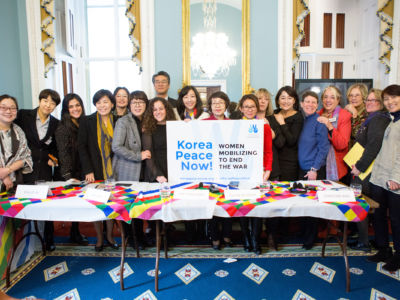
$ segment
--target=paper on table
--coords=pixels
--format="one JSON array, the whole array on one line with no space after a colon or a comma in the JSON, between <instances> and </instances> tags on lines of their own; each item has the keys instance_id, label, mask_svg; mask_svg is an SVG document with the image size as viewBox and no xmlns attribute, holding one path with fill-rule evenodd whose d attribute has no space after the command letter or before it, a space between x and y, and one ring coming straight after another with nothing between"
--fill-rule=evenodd
<instances>
[{"instance_id":1,"label":"paper on table","mask_svg":"<svg viewBox=\"0 0 400 300\"><path fill-rule=\"evenodd\" d=\"M208 190L190 189L175 189L173 198L176 199L192 200L199 201L209 201L209 192Z\"/></svg>"},{"instance_id":2,"label":"paper on table","mask_svg":"<svg viewBox=\"0 0 400 300\"><path fill-rule=\"evenodd\" d=\"M322 191L317 191L317 195L319 203L320 202L339 202L343 203L350 202L356 202L355 198L354 193L351 189L347 188L342 188L336 189L332 188L334 189L329 189Z\"/></svg>"},{"instance_id":3,"label":"paper on table","mask_svg":"<svg viewBox=\"0 0 400 300\"><path fill-rule=\"evenodd\" d=\"M105 203L109 200L111 193L110 191L106 191L99 189L92 188L88 188L85 193L83 198L87 200L89 200L101 202Z\"/></svg>"},{"instance_id":4,"label":"paper on table","mask_svg":"<svg viewBox=\"0 0 400 300\"><path fill-rule=\"evenodd\" d=\"M346 155L343 159L350 168L357 163L357 162L361 157L364 151L364 147L362 147L358 142L354 144L354 145ZM374 160L365 172L360 174L359 177L362 181L363 180L371 173L373 164L374 164L375 160Z\"/></svg>"},{"instance_id":5,"label":"paper on table","mask_svg":"<svg viewBox=\"0 0 400 300\"><path fill-rule=\"evenodd\" d=\"M240 190L225 190L224 192L226 201L227 200L238 200L236 199L245 200L255 200L261 197L260 191L255 189L247 190L249 189L243 190L244 189Z\"/></svg>"},{"instance_id":6,"label":"paper on table","mask_svg":"<svg viewBox=\"0 0 400 300\"><path fill-rule=\"evenodd\" d=\"M48 185L20 185L22 184L18 185L17 186L15 197L18 198L22 198L41 199L46 199L48 195L49 187Z\"/></svg>"}]
</instances>

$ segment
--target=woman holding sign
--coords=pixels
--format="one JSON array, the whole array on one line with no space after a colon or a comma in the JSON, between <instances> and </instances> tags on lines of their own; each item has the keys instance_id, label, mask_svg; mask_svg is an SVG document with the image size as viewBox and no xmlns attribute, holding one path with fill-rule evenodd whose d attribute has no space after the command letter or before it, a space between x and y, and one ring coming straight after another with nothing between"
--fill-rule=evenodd
<instances>
[{"instance_id":1,"label":"woman holding sign","mask_svg":"<svg viewBox=\"0 0 400 300\"><path fill-rule=\"evenodd\" d=\"M144 176L146 182L158 182L162 183L168 181L167 147L166 126L166 121L176 120L175 115L171 106L164 98L156 97L150 101L149 107L144 116L143 127L144 132L142 136L143 151L150 150L151 159L146 159L145 178Z\"/></svg>"},{"instance_id":2,"label":"woman holding sign","mask_svg":"<svg viewBox=\"0 0 400 300\"><path fill-rule=\"evenodd\" d=\"M183 87L179 93L179 96L177 102L177 109L179 116L181 120L190 120L199 119L199 120L208 118L210 115L206 112L203 111L203 105L199 94L196 88L193 86L188 85L188 86Z\"/></svg>"},{"instance_id":3,"label":"woman holding sign","mask_svg":"<svg viewBox=\"0 0 400 300\"><path fill-rule=\"evenodd\" d=\"M218 227L219 223L223 224L222 225L222 235L224 243L229 247L233 246L231 239L232 227L232 218L225 218L213 217L209 222L210 235L212 242L212 246L214 250L220 250L220 233ZM207 102L208 110L212 113L212 116L204 120L230 120L225 116L225 112L228 107L230 103L229 97L222 91L219 91L212 94L209 98Z\"/></svg>"},{"instance_id":4,"label":"woman holding sign","mask_svg":"<svg viewBox=\"0 0 400 300\"><path fill-rule=\"evenodd\" d=\"M390 272L394 272L400 268L400 158L400 85L389 85L382 92L383 103L390 114L392 119L385 131L381 148L379 153L376 158L372 171L370 182L370 189L371 197L379 203L379 208L375 209L374 224L375 238L378 250L376 254L367 259L372 262L385 262L383 269ZM395 254L392 253L392 249L389 245L388 212L389 212L389 217L391 225L393 243Z\"/></svg>"},{"instance_id":5,"label":"woman holding sign","mask_svg":"<svg viewBox=\"0 0 400 300\"><path fill-rule=\"evenodd\" d=\"M262 218L248 218L244 217L240 219L242 231L244 238L244 250L248 252L253 250L257 254L261 254L261 248L259 243L259 239L262 227ZM270 125L266 123L264 125L264 144L263 167L263 179L264 181L268 180L271 172L273 159L272 146L272 137ZM243 120L252 120L256 119L257 113L259 110L259 103L257 97L252 94L246 94L241 99L239 103L239 108L243 115Z\"/></svg>"}]
</instances>

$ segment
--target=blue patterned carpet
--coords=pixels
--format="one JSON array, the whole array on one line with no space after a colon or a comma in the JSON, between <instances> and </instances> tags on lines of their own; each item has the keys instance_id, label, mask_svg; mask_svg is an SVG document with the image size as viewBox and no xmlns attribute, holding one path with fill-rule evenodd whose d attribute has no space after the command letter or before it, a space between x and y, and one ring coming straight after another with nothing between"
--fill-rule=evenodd
<instances>
[{"instance_id":1,"label":"blue patterned carpet","mask_svg":"<svg viewBox=\"0 0 400 300\"><path fill-rule=\"evenodd\" d=\"M154 291L154 257L139 258L129 257L126 260L125 290L121 292L119 283L111 271L119 266L118 252L110 251L95 257L93 252L74 252L64 249L44 258L39 256L19 272L13 286L7 293L13 297L22 298L32 296L45 299L219 299L367 299L393 299L400 298L400 272L390 274L380 271L380 265L367 263L364 256L354 253L349 258L351 270L351 292L345 293L345 271L343 258L339 256L320 257L320 252L308 252L306 257L295 252L295 258L287 251L274 256L274 252L259 259L247 256L239 257L236 262L228 263L223 261L228 256L235 257L234 253L224 255L222 250L221 256L216 258L193 258L196 251L185 248L179 252L170 251L171 258L160 260L159 292ZM149 252L143 256L155 256Z\"/></svg>"}]
</instances>

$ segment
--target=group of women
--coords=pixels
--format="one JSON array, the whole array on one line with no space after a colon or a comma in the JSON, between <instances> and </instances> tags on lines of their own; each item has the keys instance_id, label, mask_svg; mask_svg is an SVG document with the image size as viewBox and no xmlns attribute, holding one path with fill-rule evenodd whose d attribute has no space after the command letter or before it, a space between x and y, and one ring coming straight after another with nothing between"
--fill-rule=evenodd
<instances>
[{"instance_id":1,"label":"group of women","mask_svg":"<svg viewBox=\"0 0 400 300\"><path fill-rule=\"evenodd\" d=\"M176 120L194 120L259 119L264 120L264 147L263 180L306 180L325 179L350 183L350 179L361 182L365 193L381 204L376 211L374 223L378 253L369 259L373 261L386 261L387 269L400 268L400 168L396 167L400 160L399 137L400 85L390 85L382 91L375 89L368 91L362 83L350 86L347 95L349 103L345 108L341 108L342 96L340 90L334 86L328 86L321 95L322 109L318 110L319 104L318 95L311 91L305 92L300 100L295 89L289 86L282 87L277 93L273 110L271 94L265 89L260 89L254 94L246 94L240 99L236 113L226 114L231 101L224 92L216 92L210 96L205 110L199 94L194 86L185 86L180 91L175 109L163 98L154 98L150 102L143 91L130 92L125 88L119 87L112 93L107 90L98 90L92 98L97 111L86 117L81 97L75 94L66 95L62 104L61 122L57 122L50 114L60 101L58 94L51 90L44 90L39 97L39 108L32 110L21 110L15 123L18 107L16 99L7 95L0 96L0 181L4 190L11 190L17 183L39 180L50 180L48 171L56 177L58 164L60 178L67 180L72 178L89 182L100 180L168 182L166 122ZM263 220L255 218L240 218L245 250L262 253L259 241ZM215 218L208 223L213 248L219 250L222 242L231 247L232 220ZM105 237L107 244L114 248L119 248L112 235L113 224L111 220L106 222L106 231L101 221L94 223L97 235L96 251L102 251ZM312 218L304 218L304 248L311 249L317 233L317 220ZM354 166L348 168L342 159L356 141L365 148L362 156ZM368 248L368 220L358 225L359 239L354 246L362 250ZM276 248L278 230L285 220L276 218L267 220L267 227ZM390 211L395 253L389 247L386 209ZM78 224L74 223L71 229L71 238L78 242L86 242L85 238L79 232ZM375 159L375 164L371 175L362 181L358 177ZM52 246L52 227L48 225L46 242ZM139 241L143 233L143 224L138 223ZM222 221L222 234L217 228Z\"/></svg>"}]
</instances>

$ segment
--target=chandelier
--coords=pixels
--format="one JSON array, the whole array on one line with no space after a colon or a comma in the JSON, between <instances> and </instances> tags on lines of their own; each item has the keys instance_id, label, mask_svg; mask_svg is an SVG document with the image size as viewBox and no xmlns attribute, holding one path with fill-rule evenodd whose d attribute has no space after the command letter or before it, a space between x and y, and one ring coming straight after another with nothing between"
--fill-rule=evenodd
<instances>
[{"instance_id":1,"label":"chandelier","mask_svg":"<svg viewBox=\"0 0 400 300\"><path fill-rule=\"evenodd\" d=\"M224 77L228 75L230 67L236 64L236 51L228 46L229 38L224 32L216 33L216 11L217 9L216 0L204 0L203 5L203 20L204 32L197 33L192 39L193 43L190 54L191 60L191 67L195 75L205 78L211 79L218 75Z\"/></svg>"}]
</instances>

